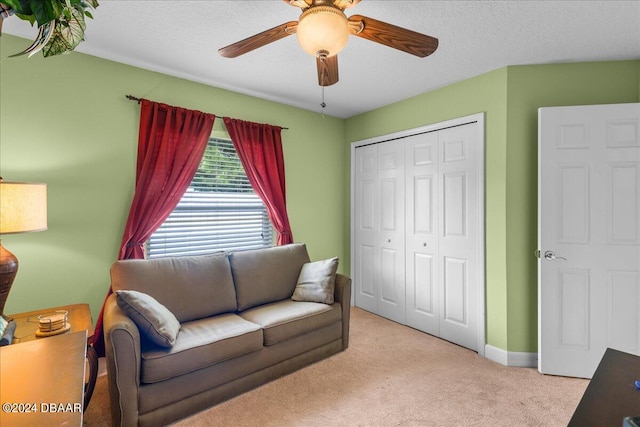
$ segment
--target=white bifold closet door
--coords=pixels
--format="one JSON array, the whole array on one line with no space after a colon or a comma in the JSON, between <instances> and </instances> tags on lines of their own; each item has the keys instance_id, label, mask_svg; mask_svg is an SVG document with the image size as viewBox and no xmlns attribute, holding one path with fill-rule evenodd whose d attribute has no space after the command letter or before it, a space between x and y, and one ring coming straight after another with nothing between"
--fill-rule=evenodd
<instances>
[{"instance_id":1,"label":"white bifold closet door","mask_svg":"<svg viewBox=\"0 0 640 427\"><path fill-rule=\"evenodd\" d=\"M477 143L477 122L424 133L355 148L354 201L354 277L356 306L477 351L479 321L477 298L483 278L481 225L479 221L480 200L478 156L482 146Z\"/></svg>"},{"instance_id":2,"label":"white bifold closet door","mask_svg":"<svg viewBox=\"0 0 640 427\"><path fill-rule=\"evenodd\" d=\"M356 263L357 275L362 279L356 304L366 310L373 312L400 323L405 323L405 246L404 207L405 201L404 146L390 141L362 147L356 150L357 183L356 202L358 217L356 232Z\"/></svg>"}]
</instances>

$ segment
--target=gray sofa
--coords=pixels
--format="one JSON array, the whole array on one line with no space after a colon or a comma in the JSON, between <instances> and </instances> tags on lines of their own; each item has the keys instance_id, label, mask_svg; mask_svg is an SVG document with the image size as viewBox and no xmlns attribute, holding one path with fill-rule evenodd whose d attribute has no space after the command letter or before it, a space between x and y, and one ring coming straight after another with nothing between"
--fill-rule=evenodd
<instances>
[{"instance_id":1,"label":"gray sofa","mask_svg":"<svg viewBox=\"0 0 640 427\"><path fill-rule=\"evenodd\" d=\"M302 268L310 262L304 243L272 248L231 253L148 260L117 261L111 268L112 294L104 305L104 324L107 366L113 426L153 426L164 425L192 414L343 350L348 346L351 278L335 273L334 304L293 300L292 295L299 285ZM160 346L151 340L146 330L131 318L118 296L133 291L150 296L169 311L179 323L179 331L172 345Z\"/></svg>"}]
</instances>

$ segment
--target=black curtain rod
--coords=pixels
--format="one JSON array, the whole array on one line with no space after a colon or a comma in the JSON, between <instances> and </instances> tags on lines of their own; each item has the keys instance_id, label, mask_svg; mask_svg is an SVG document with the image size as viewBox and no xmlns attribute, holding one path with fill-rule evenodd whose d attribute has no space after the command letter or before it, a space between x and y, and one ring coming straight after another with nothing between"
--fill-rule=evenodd
<instances>
[{"instance_id":1,"label":"black curtain rod","mask_svg":"<svg viewBox=\"0 0 640 427\"><path fill-rule=\"evenodd\" d=\"M139 98L132 95L125 95L125 97L129 100L135 101L139 104L140 104L143 98ZM290 128L285 127L277 126L284 130L288 130ZM213 114L217 117L219 117L220 116ZM222 118L224 118L223 116Z\"/></svg>"}]
</instances>

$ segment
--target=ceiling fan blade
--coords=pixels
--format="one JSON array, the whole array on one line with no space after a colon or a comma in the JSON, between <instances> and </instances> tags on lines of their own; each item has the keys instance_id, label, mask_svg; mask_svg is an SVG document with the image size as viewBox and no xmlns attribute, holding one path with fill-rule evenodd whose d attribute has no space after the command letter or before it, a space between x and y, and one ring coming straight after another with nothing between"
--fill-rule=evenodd
<instances>
[{"instance_id":1,"label":"ceiling fan blade","mask_svg":"<svg viewBox=\"0 0 640 427\"><path fill-rule=\"evenodd\" d=\"M320 57L316 58L318 74L318 82L320 86L330 86L338 82L339 78L338 73L338 64L337 55L329 57Z\"/></svg>"},{"instance_id":2,"label":"ceiling fan blade","mask_svg":"<svg viewBox=\"0 0 640 427\"><path fill-rule=\"evenodd\" d=\"M234 58L241 55L283 38L292 34L295 34L298 22L296 21L291 21L281 25L270 29L220 49L218 51L221 56L229 58Z\"/></svg>"},{"instance_id":3,"label":"ceiling fan blade","mask_svg":"<svg viewBox=\"0 0 640 427\"><path fill-rule=\"evenodd\" d=\"M390 24L360 15L354 15L349 18L349 22L352 29L353 35L372 41L421 57L425 57L433 53L438 48L438 39L430 36Z\"/></svg>"}]
</instances>

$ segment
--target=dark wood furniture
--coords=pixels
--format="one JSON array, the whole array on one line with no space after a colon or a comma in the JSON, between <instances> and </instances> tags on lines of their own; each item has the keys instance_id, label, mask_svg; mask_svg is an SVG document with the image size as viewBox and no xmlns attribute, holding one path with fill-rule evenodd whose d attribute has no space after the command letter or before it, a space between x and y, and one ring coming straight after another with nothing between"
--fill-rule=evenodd
<instances>
[{"instance_id":1,"label":"dark wood furniture","mask_svg":"<svg viewBox=\"0 0 640 427\"><path fill-rule=\"evenodd\" d=\"M638 356L608 348L605 353L590 382L568 425L569 427L606 426L622 426L624 417L640 415L640 392L635 385L635 381L640 379L640 357Z\"/></svg>"},{"instance_id":2,"label":"dark wood furniture","mask_svg":"<svg viewBox=\"0 0 640 427\"><path fill-rule=\"evenodd\" d=\"M0 347L0 392L2 407L0 411L0 426L43 426L64 425L81 427L83 423L83 387L85 382L86 350L87 331L85 330L26 342L22 344Z\"/></svg>"},{"instance_id":3,"label":"dark wood furniture","mask_svg":"<svg viewBox=\"0 0 640 427\"><path fill-rule=\"evenodd\" d=\"M75 332L86 331L87 335L87 341L86 358L89 369L85 381L85 389L83 409L87 408L94 390L97 377L98 367L98 357L94 348L90 345L93 335L93 325L89 304L73 304L69 305L21 313L8 316L16 322L16 327L13 340L12 345L24 343L31 341L48 339L54 337L40 337L36 336L39 326L38 316L60 310L64 310L68 312L68 322L71 327L69 331L63 334L70 334Z\"/></svg>"}]
</instances>

